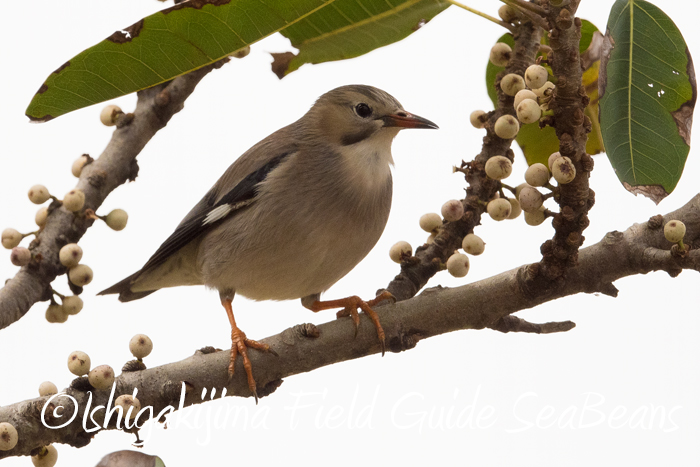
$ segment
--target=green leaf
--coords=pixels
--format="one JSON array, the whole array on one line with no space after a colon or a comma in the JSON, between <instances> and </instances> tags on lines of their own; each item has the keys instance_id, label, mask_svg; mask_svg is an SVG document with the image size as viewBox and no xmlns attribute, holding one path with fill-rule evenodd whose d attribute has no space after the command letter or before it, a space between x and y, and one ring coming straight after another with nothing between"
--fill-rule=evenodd
<instances>
[{"instance_id":1,"label":"green leaf","mask_svg":"<svg viewBox=\"0 0 700 467\"><path fill-rule=\"evenodd\" d=\"M682 35L671 19L655 6L645 1L619 0L613 5L609 18L601 66L600 93L600 123L609 159L624 187L635 194L642 193L657 203L674 190L681 176L690 147L690 131L697 90L691 56Z\"/></svg>"},{"instance_id":2,"label":"green leaf","mask_svg":"<svg viewBox=\"0 0 700 467\"><path fill-rule=\"evenodd\" d=\"M516 141L525 155L528 165L539 163L547 164L549 156L554 152L559 151L559 141L553 128L548 126L542 129L536 124L521 125ZM593 155L603 151L603 143L598 124L598 88L597 84L599 63L599 58L589 62L583 76L583 84L590 99L590 103L585 112L593 123L593 130L589 135L586 147L587 153ZM582 20L581 39L579 45L579 50L582 56L587 57L595 48L600 49L600 44L593 41L596 34L601 35L596 26L587 20ZM497 92L494 84L498 73L504 70L504 67L498 67L489 62L487 66L486 74L487 92L495 107L497 103ZM497 40L513 47L515 42L510 34L506 34ZM542 40L542 44L548 44L548 39L545 35ZM551 72L550 68L545 65L547 69Z\"/></svg>"},{"instance_id":3,"label":"green leaf","mask_svg":"<svg viewBox=\"0 0 700 467\"><path fill-rule=\"evenodd\" d=\"M336 0L331 6L322 9L282 31L283 35L289 38L293 46L299 49L298 56L291 53L274 54L273 71L281 78L307 63L317 64L323 62L346 59L359 56L378 48L401 40L414 32L451 4L445 0L397 0L387 1Z\"/></svg>"},{"instance_id":4,"label":"green leaf","mask_svg":"<svg viewBox=\"0 0 700 467\"><path fill-rule=\"evenodd\" d=\"M26 113L32 121L44 122L71 111L159 84L228 56L265 37L289 26L329 4L335 0L190 0L149 16L122 31L117 31L105 40L75 56L51 74L31 101Z\"/></svg>"}]
</instances>

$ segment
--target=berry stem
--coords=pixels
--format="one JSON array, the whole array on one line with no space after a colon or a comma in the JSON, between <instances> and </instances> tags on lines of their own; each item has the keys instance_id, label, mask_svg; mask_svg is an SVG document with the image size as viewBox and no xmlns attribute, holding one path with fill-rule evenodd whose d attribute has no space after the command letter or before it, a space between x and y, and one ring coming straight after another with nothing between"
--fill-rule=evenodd
<instances>
[{"instance_id":1,"label":"berry stem","mask_svg":"<svg viewBox=\"0 0 700 467\"><path fill-rule=\"evenodd\" d=\"M455 0L448 0L451 4L474 14L490 21L503 27L507 29L512 33L515 32L514 26L489 15L478 10L474 9L459 2Z\"/></svg>"},{"instance_id":2,"label":"berry stem","mask_svg":"<svg viewBox=\"0 0 700 467\"><path fill-rule=\"evenodd\" d=\"M66 297L54 289L52 288L51 290L52 294L58 296L61 300L62 302L65 298ZM53 302L53 297L52 300Z\"/></svg>"},{"instance_id":3,"label":"berry stem","mask_svg":"<svg viewBox=\"0 0 700 467\"><path fill-rule=\"evenodd\" d=\"M513 195L515 195L516 191L516 189L502 182L501 183L501 194L503 194L502 191L503 187L504 188L512 192Z\"/></svg>"}]
</instances>

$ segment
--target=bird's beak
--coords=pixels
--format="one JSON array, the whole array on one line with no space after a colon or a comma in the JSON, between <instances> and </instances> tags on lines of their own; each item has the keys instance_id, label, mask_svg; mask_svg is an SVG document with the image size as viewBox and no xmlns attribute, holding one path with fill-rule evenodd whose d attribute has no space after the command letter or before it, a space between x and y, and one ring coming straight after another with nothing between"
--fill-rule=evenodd
<instances>
[{"instance_id":1,"label":"bird's beak","mask_svg":"<svg viewBox=\"0 0 700 467\"><path fill-rule=\"evenodd\" d=\"M384 121L384 127L414 128L435 129L439 128L436 124L422 117L403 111L399 111L394 114L388 115L380 118Z\"/></svg>"}]
</instances>

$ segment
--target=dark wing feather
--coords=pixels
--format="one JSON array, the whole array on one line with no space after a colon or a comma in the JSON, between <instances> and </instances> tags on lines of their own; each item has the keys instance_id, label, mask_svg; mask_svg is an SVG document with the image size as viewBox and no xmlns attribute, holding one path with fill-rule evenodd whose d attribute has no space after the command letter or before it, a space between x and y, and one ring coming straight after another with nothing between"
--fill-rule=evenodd
<instances>
[{"instance_id":1,"label":"dark wing feather","mask_svg":"<svg viewBox=\"0 0 700 467\"><path fill-rule=\"evenodd\" d=\"M154 268L164 263L170 256L208 230L230 216L253 203L256 195L257 185L264 180L271 171L281 163L290 153L285 153L275 157L263 166L247 176L215 203L208 197L210 205L205 209L179 226L159 248L143 267L142 271ZM224 210L227 206L231 209L226 214L211 221L207 221L208 217L217 209Z\"/></svg>"},{"instance_id":2,"label":"dark wing feather","mask_svg":"<svg viewBox=\"0 0 700 467\"><path fill-rule=\"evenodd\" d=\"M187 217L165 241L152 256L141 270L98 294L103 295L114 293L119 293L121 302L140 298L153 292L151 291L134 293L130 291L130 286L142 273L160 266L172 255L202 234L237 212L254 203L258 184L266 179L270 172L276 167L293 152L286 152L270 159L266 164L249 174L226 193L216 201L216 186L206 195Z\"/></svg>"}]
</instances>

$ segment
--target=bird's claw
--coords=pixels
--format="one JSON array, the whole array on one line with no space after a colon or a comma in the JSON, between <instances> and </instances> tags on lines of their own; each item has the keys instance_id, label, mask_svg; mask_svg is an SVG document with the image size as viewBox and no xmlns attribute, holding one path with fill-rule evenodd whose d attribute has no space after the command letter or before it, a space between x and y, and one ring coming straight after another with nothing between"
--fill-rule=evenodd
<instances>
[{"instance_id":1,"label":"bird's claw","mask_svg":"<svg viewBox=\"0 0 700 467\"><path fill-rule=\"evenodd\" d=\"M254 397L257 405L258 399L256 383L252 373L252 365L248 356L248 347L265 352L271 353L279 358L279 355L267 344L261 343L247 338L245 334L239 328L234 328L231 335L232 341L230 360L228 368L229 380L234 376L236 359L239 353L243 359L243 363L247 378L248 386Z\"/></svg>"},{"instance_id":2,"label":"bird's claw","mask_svg":"<svg viewBox=\"0 0 700 467\"><path fill-rule=\"evenodd\" d=\"M358 308L360 309L368 316L375 326L381 347L383 357L385 354L385 334L378 317L372 307L385 300L391 300L396 301L395 297L386 290L375 298L366 302L356 296L331 302L325 302L324 307L333 304L342 304L347 305L335 314L339 318L349 316L351 317L355 326L355 339L358 334L360 323Z\"/></svg>"}]
</instances>

